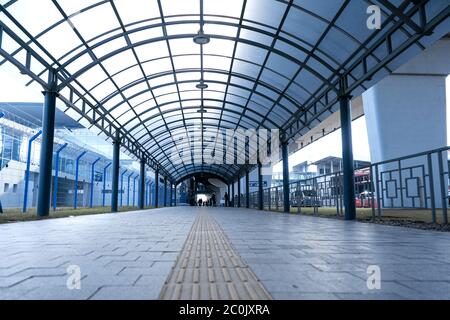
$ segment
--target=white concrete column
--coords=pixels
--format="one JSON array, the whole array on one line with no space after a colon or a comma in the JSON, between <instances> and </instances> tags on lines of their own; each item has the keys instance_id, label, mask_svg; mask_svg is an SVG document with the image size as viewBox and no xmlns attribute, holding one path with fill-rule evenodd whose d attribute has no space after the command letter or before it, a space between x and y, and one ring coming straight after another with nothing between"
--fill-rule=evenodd
<instances>
[{"instance_id":1,"label":"white concrete column","mask_svg":"<svg viewBox=\"0 0 450 320\"><path fill-rule=\"evenodd\" d=\"M447 146L446 109L446 95L445 80L450 71L450 40L441 40L372 87L363 94L363 102L366 119L371 158L372 163L392 159ZM391 196L395 194L395 185L398 189L397 197L388 200L385 193L385 206L401 207L400 183L403 189L403 206L413 206L411 195L418 192L415 187L417 179L408 179L412 173L405 170L400 172L385 173L383 179L389 182L383 182L383 186L387 188ZM423 185L423 180L428 181L428 177L424 179L419 166L424 166L427 171L427 158L424 156L402 162L402 167L413 166L412 177L418 178ZM438 170L438 159L435 154L433 162L434 183L436 207L441 207L440 190ZM395 170L397 164L379 166L381 171ZM427 195L431 189L427 184ZM445 157L445 167L448 159ZM406 189L408 184L408 196Z\"/></svg>"}]
</instances>

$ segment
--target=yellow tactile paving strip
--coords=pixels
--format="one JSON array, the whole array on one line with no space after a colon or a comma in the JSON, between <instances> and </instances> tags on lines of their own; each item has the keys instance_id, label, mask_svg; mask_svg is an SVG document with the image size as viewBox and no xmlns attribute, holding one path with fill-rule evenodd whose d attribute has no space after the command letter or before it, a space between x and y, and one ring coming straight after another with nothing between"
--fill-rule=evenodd
<instances>
[{"instance_id":1,"label":"yellow tactile paving strip","mask_svg":"<svg viewBox=\"0 0 450 320\"><path fill-rule=\"evenodd\" d=\"M245 300L267 300L272 298L255 275L235 251L218 224L205 210L201 210L196 219L181 253L160 294L160 299L173 300Z\"/></svg>"}]
</instances>

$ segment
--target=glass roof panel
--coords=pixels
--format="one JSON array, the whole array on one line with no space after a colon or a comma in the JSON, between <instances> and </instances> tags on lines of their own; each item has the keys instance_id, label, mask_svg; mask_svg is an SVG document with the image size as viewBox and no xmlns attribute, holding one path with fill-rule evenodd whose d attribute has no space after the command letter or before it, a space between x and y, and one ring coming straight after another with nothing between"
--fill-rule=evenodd
<instances>
[{"instance_id":1,"label":"glass roof panel","mask_svg":"<svg viewBox=\"0 0 450 320\"><path fill-rule=\"evenodd\" d=\"M50 26L55 22L64 18L50 0L43 0L39 1L33 0L20 0L15 3L11 6L9 11L32 35L36 36L36 35ZM45 14L35 14L38 12L45 12Z\"/></svg>"},{"instance_id":2,"label":"glass roof panel","mask_svg":"<svg viewBox=\"0 0 450 320\"><path fill-rule=\"evenodd\" d=\"M157 0L133 0L132 5L130 5L130 0L114 0L114 3L118 11L123 23L126 25L131 23L140 21L151 18L160 17L159 9Z\"/></svg>"},{"instance_id":3,"label":"glass roof panel","mask_svg":"<svg viewBox=\"0 0 450 320\"><path fill-rule=\"evenodd\" d=\"M161 0L163 12L165 16L177 15L192 14L198 14L200 10L200 1L196 0Z\"/></svg>"},{"instance_id":4,"label":"glass roof panel","mask_svg":"<svg viewBox=\"0 0 450 320\"><path fill-rule=\"evenodd\" d=\"M112 7L109 3L105 3L90 9L83 12L77 13L70 16L70 21L80 33L84 40L88 40L98 35L116 28L119 28L120 26ZM90 22L95 21L97 22L94 24Z\"/></svg>"},{"instance_id":5,"label":"glass roof panel","mask_svg":"<svg viewBox=\"0 0 450 320\"><path fill-rule=\"evenodd\" d=\"M171 135L179 126L203 124L212 127L219 125L223 128L282 127L293 121L292 114L307 100L311 108L313 92L329 90L330 98L335 94L325 81L337 68L349 68L367 49L359 46L374 33L365 27L367 3L363 1L327 1L305 0L283 1L263 0L136 0L132 2L124 0L105 1L93 0L16 0L1 9L8 11L18 22L1 13L2 22L25 42L26 50L32 50L53 65L74 60L60 69L60 91L68 98L67 85L80 92L82 99L74 97L76 107L81 108L84 103L100 104L112 114L98 110L99 115L113 122L117 121L149 147L148 151L154 151L160 161L173 170L167 155L174 147ZM422 39L386 65L393 70L400 60L422 49L422 45L438 39L439 35L433 34ZM14 51L18 46L4 31L2 47L9 54L1 56L11 62L10 54L20 61L27 59L25 50ZM394 48L405 42L414 31L396 16L395 21L405 25L391 35ZM428 1L426 13L428 20L447 8L442 2ZM205 33L210 36L210 42L200 47L191 38L200 28L201 17ZM382 44L367 61L370 68L377 63L375 55L379 58L386 57L386 45ZM349 81L350 86L366 74L360 64L354 68ZM34 63L30 70L43 80L48 75ZM35 40L20 31L23 26L34 37L50 26L54 26ZM377 39L383 39L394 23L390 23L377 33ZM209 88L202 90L195 88L202 76ZM341 8L343 10L335 25L329 25ZM68 108L68 113L79 119L80 115ZM390 69L384 68L377 75L389 74ZM384 18L391 12L390 8L383 8ZM200 5L203 1L204 16L200 17ZM230 168L232 176L240 167L235 166ZM339 65L351 56L355 57L343 66ZM150 135L162 133L155 142ZM181 171L172 175L182 175L185 169L180 165ZM391 0L398 7L402 0ZM202 105L207 113L197 112ZM40 45L52 55L47 57ZM149 120L145 124L140 122L141 117ZM88 116L92 116L92 110L87 106ZM239 19L242 14L244 18L240 27ZM105 124L105 132L110 131L109 125ZM435 30L445 30L445 24ZM188 170L199 170L191 165ZM418 24L417 14L412 18ZM239 30L239 40L234 42ZM376 41L367 42L369 47ZM414 7L412 2L406 9ZM364 85L373 83L367 80Z\"/></svg>"}]
</instances>

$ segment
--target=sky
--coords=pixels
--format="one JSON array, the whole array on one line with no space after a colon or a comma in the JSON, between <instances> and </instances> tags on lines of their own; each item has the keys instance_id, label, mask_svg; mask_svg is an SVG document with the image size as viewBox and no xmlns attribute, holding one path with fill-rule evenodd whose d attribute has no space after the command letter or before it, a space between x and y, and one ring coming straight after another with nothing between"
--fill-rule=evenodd
<instances>
[{"instance_id":1,"label":"sky","mask_svg":"<svg viewBox=\"0 0 450 320\"><path fill-rule=\"evenodd\" d=\"M15 67L8 63L0 67L0 82L2 89L0 92L0 102L36 102L43 101L43 96L39 85L33 84L27 87L25 85L29 80L28 76L20 74ZM337 130L298 151L290 156L289 160L290 168L306 160L315 161L327 156L335 156L340 157L341 153L341 143L340 130ZM365 120L364 116L353 121L352 126L354 159L370 161L369 145ZM446 80L447 118L447 124L450 125L450 75ZM277 164L274 168L274 172L281 172L281 164ZM450 141L450 130L447 130L447 141Z\"/></svg>"}]
</instances>

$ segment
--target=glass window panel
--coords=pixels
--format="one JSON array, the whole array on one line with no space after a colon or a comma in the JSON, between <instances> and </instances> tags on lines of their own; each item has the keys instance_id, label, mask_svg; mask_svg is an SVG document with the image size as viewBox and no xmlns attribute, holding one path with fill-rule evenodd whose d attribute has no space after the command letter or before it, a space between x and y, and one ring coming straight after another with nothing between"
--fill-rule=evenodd
<instances>
[{"instance_id":1,"label":"glass window panel","mask_svg":"<svg viewBox=\"0 0 450 320\"><path fill-rule=\"evenodd\" d=\"M161 0L163 11L164 16L178 15L191 14L199 15L200 11L200 1L196 0Z\"/></svg>"},{"instance_id":2,"label":"glass window panel","mask_svg":"<svg viewBox=\"0 0 450 320\"><path fill-rule=\"evenodd\" d=\"M114 81L118 86L120 88L121 88L141 78L142 78L142 74L139 68L140 67L135 66L135 67L130 68L118 73L112 77Z\"/></svg>"},{"instance_id":3,"label":"glass window panel","mask_svg":"<svg viewBox=\"0 0 450 320\"><path fill-rule=\"evenodd\" d=\"M284 90L284 89L289 82L289 79L285 78L274 72L267 69L264 69L264 70L261 76L261 80L265 83L279 90Z\"/></svg>"},{"instance_id":4,"label":"glass window panel","mask_svg":"<svg viewBox=\"0 0 450 320\"><path fill-rule=\"evenodd\" d=\"M164 86L153 90L154 95L157 97L167 94L172 93L177 93L177 86L175 85L167 85L169 86Z\"/></svg>"},{"instance_id":5,"label":"glass window panel","mask_svg":"<svg viewBox=\"0 0 450 320\"><path fill-rule=\"evenodd\" d=\"M130 37L131 42L135 44L139 42L144 41L151 39L159 38L163 37L163 32L161 27L153 27L151 28L142 30L137 32L133 32L129 34L129 39ZM137 26L133 25L133 27L127 27L127 30L130 31L137 27Z\"/></svg>"},{"instance_id":6,"label":"glass window panel","mask_svg":"<svg viewBox=\"0 0 450 320\"><path fill-rule=\"evenodd\" d=\"M131 50L127 50L118 54L111 57L111 58L107 59L102 62L103 65L111 75L112 75L132 65L137 63Z\"/></svg>"},{"instance_id":7,"label":"glass window panel","mask_svg":"<svg viewBox=\"0 0 450 320\"><path fill-rule=\"evenodd\" d=\"M249 97L250 93L250 91L239 88L236 87L231 84L228 88L228 93L231 94L236 95L242 98L246 99ZM251 89L250 87L249 89Z\"/></svg>"},{"instance_id":8,"label":"glass window panel","mask_svg":"<svg viewBox=\"0 0 450 320\"><path fill-rule=\"evenodd\" d=\"M328 23L324 22L324 21L305 12L295 8L291 8L289 12L288 16L283 26L283 31L287 32L313 45L317 42L320 37L327 27Z\"/></svg>"},{"instance_id":9,"label":"glass window panel","mask_svg":"<svg viewBox=\"0 0 450 320\"><path fill-rule=\"evenodd\" d=\"M310 92L315 92L318 88L322 83L322 81L318 78L309 72L305 69L303 69L295 79L296 84L300 84Z\"/></svg>"},{"instance_id":10,"label":"glass window panel","mask_svg":"<svg viewBox=\"0 0 450 320\"><path fill-rule=\"evenodd\" d=\"M156 98L159 105L162 105L170 102L179 101L179 98L177 93L171 93L173 94L169 94L162 96Z\"/></svg>"},{"instance_id":11,"label":"glass window panel","mask_svg":"<svg viewBox=\"0 0 450 320\"><path fill-rule=\"evenodd\" d=\"M204 54L213 54L227 56L232 56L235 42L228 40L216 39L212 38L209 44L205 46L204 47Z\"/></svg>"},{"instance_id":12,"label":"glass window panel","mask_svg":"<svg viewBox=\"0 0 450 320\"><path fill-rule=\"evenodd\" d=\"M142 45L141 45L135 48L137 55L141 62L158 58L162 57L166 57L170 55L169 54L166 43L165 41L159 41L155 42L149 43Z\"/></svg>"},{"instance_id":13,"label":"glass window panel","mask_svg":"<svg viewBox=\"0 0 450 320\"><path fill-rule=\"evenodd\" d=\"M275 49L276 49L287 54L300 62L303 62L307 56L307 53L283 41L279 40L278 40L275 45ZM306 52L310 52L309 48L305 48L305 50L309 50Z\"/></svg>"},{"instance_id":14,"label":"glass window panel","mask_svg":"<svg viewBox=\"0 0 450 320\"><path fill-rule=\"evenodd\" d=\"M187 81L191 80L198 81L201 77L199 70L198 72L177 72L176 76L178 81ZM206 80L206 77L205 78ZM194 86L195 88L195 85Z\"/></svg>"},{"instance_id":15,"label":"glass window panel","mask_svg":"<svg viewBox=\"0 0 450 320\"><path fill-rule=\"evenodd\" d=\"M267 47L271 46L273 39L273 37L251 30L246 29L242 29L241 32L240 37L242 38L254 42L250 45L257 44L255 45L259 44L263 45Z\"/></svg>"},{"instance_id":16,"label":"glass window panel","mask_svg":"<svg viewBox=\"0 0 450 320\"><path fill-rule=\"evenodd\" d=\"M150 101L152 100L152 96L150 92L147 91L129 100L130 104L135 107L135 110L141 110L137 113L139 113L143 110L141 109L148 109L150 105L149 102ZM153 103L150 104L153 105Z\"/></svg>"},{"instance_id":17,"label":"glass window panel","mask_svg":"<svg viewBox=\"0 0 450 320\"><path fill-rule=\"evenodd\" d=\"M180 104L178 101L178 97L179 96L173 95L169 98L171 102L172 101L177 100L177 101L162 105L161 106L160 108L163 113L170 110L179 110L180 108Z\"/></svg>"},{"instance_id":18,"label":"glass window panel","mask_svg":"<svg viewBox=\"0 0 450 320\"><path fill-rule=\"evenodd\" d=\"M267 63L267 67L289 78L292 78L297 70L298 70L299 66L293 62L277 54L272 52L269 56Z\"/></svg>"},{"instance_id":19,"label":"glass window panel","mask_svg":"<svg viewBox=\"0 0 450 320\"><path fill-rule=\"evenodd\" d=\"M176 70L193 68L198 69L200 69L201 65L200 66L201 59L200 55L187 55L189 56L184 56L174 57L173 59L175 67Z\"/></svg>"},{"instance_id":20,"label":"glass window panel","mask_svg":"<svg viewBox=\"0 0 450 320\"><path fill-rule=\"evenodd\" d=\"M137 94L143 92L148 91L148 87L146 83L144 82L131 86L130 88L124 91L123 91L126 97L129 98L136 95Z\"/></svg>"},{"instance_id":21,"label":"glass window panel","mask_svg":"<svg viewBox=\"0 0 450 320\"><path fill-rule=\"evenodd\" d=\"M271 90L264 86L260 85L259 84L256 88L256 92L260 93L260 94L264 95L273 100L275 100L279 97L279 93L274 92L276 91Z\"/></svg>"},{"instance_id":22,"label":"glass window panel","mask_svg":"<svg viewBox=\"0 0 450 320\"><path fill-rule=\"evenodd\" d=\"M350 55L357 49L358 45L357 43L353 41L341 32L334 28L332 28L325 37L319 46L323 51L333 53L333 57L337 60L341 62L345 61L348 57Z\"/></svg>"},{"instance_id":23,"label":"glass window panel","mask_svg":"<svg viewBox=\"0 0 450 320\"><path fill-rule=\"evenodd\" d=\"M123 99L120 95L116 95L107 101L102 103L104 107L108 110L120 103L123 103Z\"/></svg>"},{"instance_id":24,"label":"glass window panel","mask_svg":"<svg viewBox=\"0 0 450 320\"><path fill-rule=\"evenodd\" d=\"M227 99L226 100L230 102L234 103L238 105L245 105L247 101L247 99L246 98L242 98L238 96L228 93L227 95Z\"/></svg>"},{"instance_id":25,"label":"glass window panel","mask_svg":"<svg viewBox=\"0 0 450 320\"><path fill-rule=\"evenodd\" d=\"M100 46L96 47L93 51L95 55L99 58L110 53L127 46L127 44L124 38L120 37L113 40L111 40Z\"/></svg>"},{"instance_id":26,"label":"glass window panel","mask_svg":"<svg viewBox=\"0 0 450 320\"><path fill-rule=\"evenodd\" d=\"M172 35L185 34L195 34L197 33L199 29L199 25L198 24L190 23L179 23L177 24L167 25L166 27L167 33L170 37ZM191 45L195 45L191 38Z\"/></svg>"},{"instance_id":27,"label":"glass window panel","mask_svg":"<svg viewBox=\"0 0 450 320\"><path fill-rule=\"evenodd\" d=\"M356 25L365 26L367 22L368 16L366 12L368 7L367 3L357 1L355 2L350 2L346 7L339 17L336 22L336 26L341 28L350 34L361 42L363 42L367 37L371 35L373 31L366 27L359 28L355 28Z\"/></svg>"},{"instance_id":28,"label":"glass window panel","mask_svg":"<svg viewBox=\"0 0 450 320\"><path fill-rule=\"evenodd\" d=\"M236 54L235 57L239 59L250 61L257 64L261 65L265 59L267 52L267 50L242 43L238 43L236 50Z\"/></svg>"},{"instance_id":29,"label":"glass window panel","mask_svg":"<svg viewBox=\"0 0 450 320\"><path fill-rule=\"evenodd\" d=\"M169 44L171 49L172 55L177 56L175 55L192 54L200 54L200 46L194 43L192 39L193 38L184 38L180 39L173 39L169 41Z\"/></svg>"},{"instance_id":30,"label":"glass window panel","mask_svg":"<svg viewBox=\"0 0 450 320\"><path fill-rule=\"evenodd\" d=\"M172 72L172 66L170 60L171 59L166 58L164 59L160 59L152 61L145 63L142 64L142 66L147 77L148 76L158 74L169 71Z\"/></svg>"},{"instance_id":31,"label":"glass window panel","mask_svg":"<svg viewBox=\"0 0 450 320\"><path fill-rule=\"evenodd\" d=\"M278 27L284 13L286 9L286 4L280 2L269 0L248 0L247 3L244 18L250 20L258 22L269 25L276 28Z\"/></svg>"},{"instance_id":32,"label":"glass window panel","mask_svg":"<svg viewBox=\"0 0 450 320\"><path fill-rule=\"evenodd\" d=\"M227 71L229 71L231 62L231 58L223 57L216 56L204 55L204 68L219 69Z\"/></svg>"},{"instance_id":33,"label":"glass window panel","mask_svg":"<svg viewBox=\"0 0 450 320\"><path fill-rule=\"evenodd\" d=\"M107 78L107 76L101 68L100 66L93 66L95 67L91 68L77 78L77 79L86 89L90 89L101 82Z\"/></svg>"},{"instance_id":34,"label":"glass window panel","mask_svg":"<svg viewBox=\"0 0 450 320\"><path fill-rule=\"evenodd\" d=\"M80 33L83 38L87 40L106 32L120 27L119 23L111 6L109 3L106 3L90 9L86 11L73 15L70 19L72 23ZM92 23L94 20L96 23Z\"/></svg>"},{"instance_id":35,"label":"glass window panel","mask_svg":"<svg viewBox=\"0 0 450 320\"><path fill-rule=\"evenodd\" d=\"M58 3L68 15L71 15L85 8L100 2L102 1L97 0L79 0L75 1L71 0L57 0Z\"/></svg>"},{"instance_id":36,"label":"glass window panel","mask_svg":"<svg viewBox=\"0 0 450 320\"><path fill-rule=\"evenodd\" d=\"M258 65L257 65L239 60L235 60L233 66L233 72L240 74L246 75L256 79L261 69L262 68Z\"/></svg>"},{"instance_id":37,"label":"glass window panel","mask_svg":"<svg viewBox=\"0 0 450 320\"><path fill-rule=\"evenodd\" d=\"M216 92L208 90L206 92L205 90L203 95L205 100L206 99L213 99L222 100L224 97L224 93L222 92Z\"/></svg>"},{"instance_id":38,"label":"glass window panel","mask_svg":"<svg viewBox=\"0 0 450 320\"><path fill-rule=\"evenodd\" d=\"M63 23L52 29L40 37L39 36L39 41L55 58L59 58L71 50L77 47L81 42L73 30L68 23Z\"/></svg>"},{"instance_id":39,"label":"glass window panel","mask_svg":"<svg viewBox=\"0 0 450 320\"><path fill-rule=\"evenodd\" d=\"M169 75L159 76L148 80L150 84L151 87L155 87L166 84L171 83L173 83L175 80L173 74L167 74Z\"/></svg>"},{"instance_id":40,"label":"glass window panel","mask_svg":"<svg viewBox=\"0 0 450 320\"><path fill-rule=\"evenodd\" d=\"M157 0L133 0L132 5L129 0L115 0L114 3L116 6L120 16L122 20L125 25L135 22L150 18L159 17L160 15L158 4Z\"/></svg>"},{"instance_id":41,"label":"glass window panel","mask_svg":"<svg viewBox=\"0 0 450 320\"><path fill-rule=\"evenodd\" d=\"M21 0L8 7L8 10L20 23L23 26L34 36L41 32L54 23L64 18L50 0L42 0L38 1L34 0ZM45 14L41 13L45 12Z\"/></svg>"},{"instance_id":42,"label":"glass window panel","mask_svg":"<svg viewBox=\"0 0 450 320\"><path fill-rule=\"evenodd\" d=\"M180 93L182 100L191 99L199 99L201 98L201 94L199 90L195 90L197 91L187 91Z\"/></svg>"},{"instance_id":43,"label":"glass window panel","mask_svg":"<svg viewBox=\"0 0 450 320\"><path fill-rule=\"evenodd\" d=\"M217 1L204 1L204 14L221 15L234 17L239 18L241 14L243 7L243 0L237 0Z\"/></svg>"},{"instance_id":44,"label":"glass window panel","mask_svg":"<svg viewBox=\"0 0 450 320\"><path fill-rule=\"evenodd\" d=\"M208 23L205 23L204 27L204 31L206 34L215 35L221 35L235 38L237 35L237 31L238 31L237 27L225 25Z\"/></svg>"},{"instance_id":45,"label":"glass window panel","mask_svg":"<svg viewBox=\"0 0 450 320\"><path fill-rule=\"evenodd\" d=\"M294 4L298 5L307 10L312 12L325 19L330 20L334 17L337 12L342 4L342 1L327 1L307 0L294 0Z\"/></svg>"},{"instance_id":46,"label":"glass window panel","mask_svg":"<svg viewBox=\"0 0 450 320\"><path fill-rule=\"evenodd\" d=\"M75 60L67 66L66 65L66 70L73 74L74 73L75 73L84 67L92 63L93 61L88 53L84 54L80 57Z\"/></svg>"}]
</instances>

